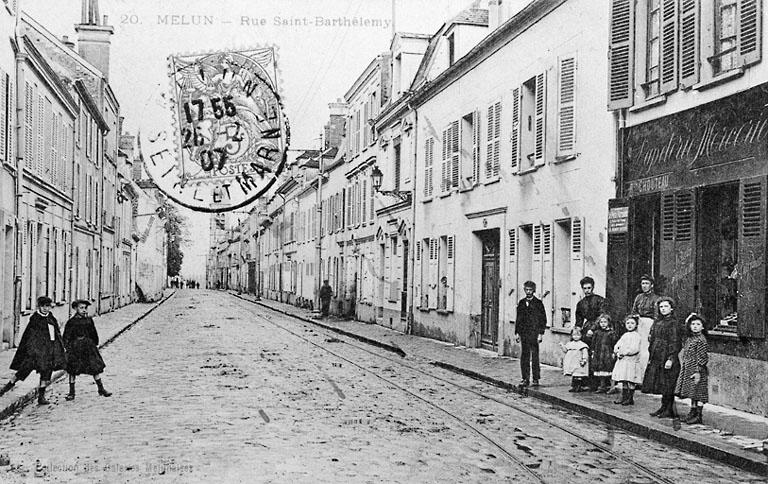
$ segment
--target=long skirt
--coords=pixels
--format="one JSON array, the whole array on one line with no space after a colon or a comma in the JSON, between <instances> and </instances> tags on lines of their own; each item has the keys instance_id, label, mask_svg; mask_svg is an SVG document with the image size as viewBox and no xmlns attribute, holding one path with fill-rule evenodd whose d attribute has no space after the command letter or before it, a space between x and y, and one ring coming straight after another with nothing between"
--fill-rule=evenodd
<instances>
[{"instance_id":1,"label":"long skirt","mask_svg":"<svg viewBox=\"0 0 768 484\"><path fill-rule=\"evenodd\" d=\"M645 373L649 359L649 334L654 321L653 318L641 317L639 319L637 331L640 336L640 349L638 367L638 371L641 379Z\"/></svg>"}]
</instances>

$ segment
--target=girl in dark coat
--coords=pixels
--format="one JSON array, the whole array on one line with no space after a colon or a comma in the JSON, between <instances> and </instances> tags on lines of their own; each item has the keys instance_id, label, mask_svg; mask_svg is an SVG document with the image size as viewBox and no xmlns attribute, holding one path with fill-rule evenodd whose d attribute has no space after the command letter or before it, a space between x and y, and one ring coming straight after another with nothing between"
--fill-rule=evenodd
<instances>
[{"instance_id":1,"label":"girl in dark coat","mask_svg":"<svg viewBox=\"0 0 768 484\"><path fill-rule=\"evenodd\" d=\"M610 387L610 381L614 365L614 358L613 349L616 342L615 332L611 325L611 317L607 314L601 314L597 320L597 326L593 332L591 348L591 355L590 368L593 372L595 379L599 381L599 386L596 393L606 393Z\"/></svg>"},{"instance_id":2,"label":"girl in dark coat","mask_svg":"<svg viewBox=\"0 0 768 484\"><path fill-rule=\"evenodd\" d=\"M661 407L649 415L661 418L674 418L674 400L675 388L680 370L680 365L678 355L681 349L681 342L679 332L679 325L672 314L673 308L673 300L668 297L661 297L658 304L660 317L652 325L649 337L649 359L642 386L642 393L662 394L662 402Z\"/></svg>"},{"instance_id":3,"label":"girl in dark coat","mask_svg":"<svg viewBox=\"0 0 768 484\"><path fill-rule=\"evenodd\" d=\"M704 405L708 400L708 344L705 336L706 332L703 318L696 313L692 313L686 320L687 336L682 355L682 362L680 374L677 381L675 393L682 398L691 398L691 411L683 422L689 424L702 423L702 410Z\"/></svg>"},{"instance_id":4,"label":"girl in dark coat","mask_svg":"<svg viewBox=\"0 0 768 484\"><path fill-rule=\"evenodd\" d=\"M40 375L40 383L38 389L38 405L46 405L50 403L45 397L45 391L50 382L53 371L64 369L66 364L65 353L61 335L57 321L50 311L53 306L52 300L44 295L37 299L38 309L30 318L13 359L10 368L17 371L15 375L0 391L0 396L10 390L18 381L23 380L34 370Z\"/></svg>"},{"instance_id":5,"label":"girl in dark coat","mask_svg":"<svg viewBox=\"0 0 768 484\"><path fill-rule=\"evenodd\" d=\"M93 320L88 314L88 307L91 303L86 300L77 300L72 303L72 307L76 309L76 313L67 323L64 330L63 339L67 349L67 371L69 375L69 394L65 396L65 400L73 400L75 396L75 384L76 376L80 374L88 374L93 376L98 388L98 394L107 398L112 394L105 390L100 375L104 371L105 365L98 349L99 338Z\"/></svg>"}]
</instances>

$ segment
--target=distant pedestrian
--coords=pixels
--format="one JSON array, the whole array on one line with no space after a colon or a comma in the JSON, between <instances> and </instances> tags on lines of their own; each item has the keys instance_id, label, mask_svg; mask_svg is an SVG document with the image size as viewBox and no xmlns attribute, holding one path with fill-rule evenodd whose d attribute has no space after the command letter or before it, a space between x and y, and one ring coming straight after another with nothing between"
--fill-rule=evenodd
<instances>
[{"instance_id":1,"label":"distant pedestrian","mask_svg":"<svg viewBox=\"0 0 768 484\"><path fill-rule=\"evenodd\" d=\"M663 396L661 407L649 415L661 418L671 418L675 416L674 405L675 388L680 370L680 364L678 356L681 349L681 344L679 332L679 324L673 315L673 300L668 297L662 297L658 303L659 317L651 328L649 339L649 359L642 385L643 393L659 394Z\"/></svg>"},{"instance_id":2,"label":"distant pedestrian","mask_svg":"<svg viewBox=\"0 0 768 484\"><path fill-rule=\"evenodd\" d=\"M0 391L0 396L10 390L18 381L23 380L34 370L41 376L37 395L39 405L46 405L50 403L45 397L46 388L50 383L53 371L65 369L66 364L65 351L58 323L56 319L51 312L53 305L52 300L46 296L37 297L37 310L30 318L13 359L10 368L17 371L15 375Z\"/></svg>"},{"instance_id":3,"label":"distant pedestrian","mask_svg":"<svg viewBox=\"0 0 768 484\"><path fill-rule=\"evenodd\" d=\"M686 320L686 325L688 333L682 353L682 365L676 385L676 394L682 398L691 398L691 409L684 422L688 424L702 423L702 412L704 404L708 402L708 344L705 336L706 332L703 318L695 313L691 313Z\"/></svg>"},{"instance_id":4,"label":"distant pedestrian","mask_svg":"<svg viewBox=\"0 0 768 484\"><path fill-rule=\"evenodd\" d=\"M563 371L564 375L572 377L572 383L569 392L579 392L583 391L585 379L589 376L589 348L587 344L581 340L582 334L581 329L577 327L572 329L571 334L571 341L565 344L560 343L561 349L566 353L563 362Z\"/></svg>"},{"instance_id":5,"label":"distant pedestrian","mask_svg":"<svg viewBox=\"0 0 768 484\"><path fill-rule=\"evenodd\" d=\"M590 371L599 385L596 391L598 393L606 393L610 388L610 382L615 360L613 350L617 339L611 323L611 317L607 314L602 314L597 318L598 325L595 329L592 339L592 344L590 350Z\"/></svg>"},{"instance_id":6,"label":"distant pedestrian","mask_svg":"<svg viewBox=\"0 0 768 484\"><path fill-rule=\"evenodd\" d=\"M654 279L648 275L642 275L640 279L641 293L636 296L631 309L629 313L639 315L638 326L637 331L641 338L640 363L641 371L644 373L648 363L649 355L649 339L650 330L655 320L659 318L658 308L658 304L661 298L654 291Z\"/></svg>"},{"instance_id":7,"label":"distant pedestrian","mask_svg":"<svg viewBox=\"0 0 768 484\"><path fill-rule=\"evenodd\" d=\"M633 405L636 385L642 382L643 374L640 370L640 357L641 337L637 331L639 315L630 315L626 317L624 322L625 332L614 346L614 353L617 359L612 374L612 378L622 386L621 397L613 403L624 405Z\"/></svg>"},{"instance_id":8,"label":"distant pedestrian","mask_svg":"<svg viewBox=\"0 0 768 484\"><path fill-rule=\"evenodd\" d=\"M536 285L533 281L526 281L523 286L526 297L520 300L517 306L517 319L515 327L516 342L521 344L521 371L522 379L520 384L525 387L530 384L531 371L533 375L533 386L538 386L540 378L539 347L547 325L546 313L542 301L535 297Z\"/></svg>"},{"instance_id":9,"label":"distant pedestrian","mask_svg":"<svg viewBox=\"0 0 768 484\"><path fill-rule=\"evenodd\" d=\"M324 280L323 285L320 289L319 297L321 301L321 313L323 317L328 316L329 312L330 303L333 292L328 280Z\"/></svg>"},{"instance_id":10,"label":"distant pedestrian","mask_svg":"<svg viewBox=\"0 0 768 484\"><path fill-rule=\"evenodd\" d=\"M72 307L76 310L75 315L66 324L63 335L63 339L67 352L67 371L69 375L69 393L65 396L65 400L73 400L75 396L75 384L76 376L80 374L88 374L93 376L98 388L98 394L105 397L113 395L104 388L101 378L101 374L106 366L98 349L99 337L92 317L88 316L88 307L91 303L86 300L77 300L72 303Z\"/></svg>"},{"instance_id":11,"label":"distant pedestrian","mask_svg":"<svg viewBox=\"0 0 768 484\"><path fill-rule=\"evenodd\" d=\"M587 276L580 280L580 285L583 292L584 296L577 304L575 314L575 326L582 329L582 340L592 348L593 344L593 335L598 326L597 321L599 316L606 312L605 307L605 298L594 293L595 283L593 277ZM597 383L592 373L592 369L590 366L590 374L587 381L588 385L593 391L597 389Z\"/></svg>"}]
</instances>

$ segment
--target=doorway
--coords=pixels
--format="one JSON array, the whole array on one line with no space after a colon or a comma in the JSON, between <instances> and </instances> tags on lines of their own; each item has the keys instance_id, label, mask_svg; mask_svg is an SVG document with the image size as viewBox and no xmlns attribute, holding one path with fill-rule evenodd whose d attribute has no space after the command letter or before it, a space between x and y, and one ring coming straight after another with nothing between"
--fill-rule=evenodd
<instances>
[{"instance_id":1,"label":"doorway","mask_svg":"<svg viewBox=\"0 0 768 484\"><path fill-rule=\"evenodd\" d=\"M500 233L498 228L479 232L477 234L481 241L482 249L481 294L482 307L481 312L481 346L496 350L497 344L499 313L499 291Z\"/></svg>"}]
</instances>

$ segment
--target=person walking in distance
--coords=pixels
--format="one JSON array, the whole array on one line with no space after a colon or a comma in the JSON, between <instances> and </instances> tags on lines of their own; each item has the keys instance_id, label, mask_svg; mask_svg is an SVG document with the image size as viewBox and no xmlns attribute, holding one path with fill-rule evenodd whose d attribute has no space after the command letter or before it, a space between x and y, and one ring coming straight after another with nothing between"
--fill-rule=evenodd
<instances>
[{"instance_id":1,"label":"person walking in distance","mask_svg":"<svg viewBox=\"0 0 768 484\"><path fill-rule=\"evenodd\" d=\"M105 368L105 364L98 350L99 337L92 318L88 314L89 300L76 300L71 305L77 312L66 324L63 335L63 339L67 352L66 356L67 362L67 371L69 375L69 393L64 398L69 401L75 399L75 384L76 376L80 374L87 374L92 375L97 385L99 396L109 397L113 395L104 388L101 378L101 374Z\"/></svg>"},{"instance_id":2,"label":"person walking in distance","mask_svg":"<svg viewBox=\"0 0 768 484\"><path fill-rule=\"evenodd\" d=\"M38 309L30 318L10 366L11 369L16 370L16 374L0 391L0 396L10 390L18 381L23 380L34 370L40 375L40 383L38 389L38 405L46 405L50 403L45 397L46 388L50 383L53 371L65 369L66 364L65 351L58 323L56 319L51 312L53 305L52 300L45 295L37 298Z\"/></svg>"},{"instance_id":3,"label":"person walking in distance","mask_svg":"<svg viewBox=\"0 0 768 484\"><path fill-rule=\"evenodd\" d=\"M321 303L321 313L323 317L328 316L329 312L330 301L333 293L330 285L327 279L323 281L323 285L320 290L320 294L319 295Z\"/></svg>"},{"instance_id":4,"label":"person walking in distance","mask_svg":"<svg viewBox=\"0 0 768 484\"><path fill-rule=\"evenodd\" d=\"M539 349L547 324L546 314L542 301L534 296L536 289L536 284L531 281L526 281L523 286L526 297L520 300L517 307L517 320L515 326L515 341L521 344L521 370L522 376L521 385L527 387L530 383L531 372L533 374L533 386L538 386L540 378Z\"/></svg>"}]
</instances>

